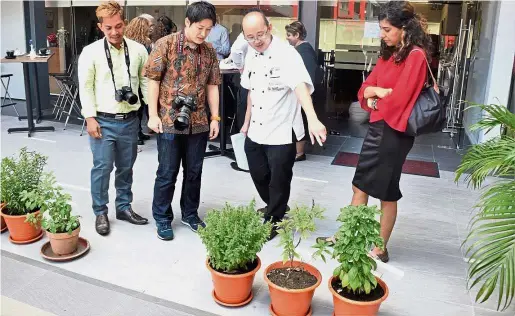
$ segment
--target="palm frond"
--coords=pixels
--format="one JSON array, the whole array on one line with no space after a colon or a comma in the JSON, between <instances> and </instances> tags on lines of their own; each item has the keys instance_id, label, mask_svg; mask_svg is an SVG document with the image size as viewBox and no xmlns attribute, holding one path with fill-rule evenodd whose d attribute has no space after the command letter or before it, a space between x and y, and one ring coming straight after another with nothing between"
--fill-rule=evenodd
<instances>
[{"instance_id":1,"label":"palm frond","mask_svg":"<svg viewBox=\"0 0 515 316\"><path fill-rule=\"evenodd\" d=\"M470 102L465 102L472 105L465 110L472 108L480 108L488 114L482 118L479 122L471 126L471 130L476 130L480 129L489 132L492 128L500 126L504 126L512 130L515 130L515 114L511 113L507 107L502 105L494 104L489 104L487 105Z\"/></svg>"},{"instance_id":2,"label":"palm frond","mask_svg":"<svg viewBox=\"0 0 515 316\"><path fill-rule=\"evenodd\" d=\"M456 182L464 175L466 183L476 188L480 187L487 176L491 175L505 177L513 177L515 174L515 139L508 136L500 136L480 144L475 145L469 149L467 153L463 156L462 161L456 171Z\"/></svg>"},{"instance_id":3,"label":"palm frond","mask_svg":"<svg viewBox=\"0 0 515 316\"><path fill-rule=\"evenodd\" d=\"M481 197L482 202L478 205L480 212L475 216L470 233L463 244L472 243L466 251L466 255L470 257L469 273L469 289L479 284L481 285L476 297L476 301L481 302L488 300L497 288L499 293L498 298L497 309L506 310L513 300L515 295L515 181L502 181L491 186Z\"/></svg>"}]
</instances>

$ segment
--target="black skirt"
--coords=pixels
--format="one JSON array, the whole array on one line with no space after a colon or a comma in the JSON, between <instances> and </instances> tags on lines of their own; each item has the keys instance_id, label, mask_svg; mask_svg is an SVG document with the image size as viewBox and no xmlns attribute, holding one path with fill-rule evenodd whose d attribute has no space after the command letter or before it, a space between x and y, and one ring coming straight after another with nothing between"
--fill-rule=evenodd
<instances>
[{"instance_id":1,"label":"black skirt","mask_svg":"<svg viewBox=\"0 0 515 316\"><path fill-rule=\"evenodd\" d=\"M369 195L382 201L397 201L402 198L399 186L400 179L404 162L414 143L414 138L391 128L387 123L382 120L370 124L368 131L363 144L353 180L353 185Z\"/></svg>"}]
</instances>

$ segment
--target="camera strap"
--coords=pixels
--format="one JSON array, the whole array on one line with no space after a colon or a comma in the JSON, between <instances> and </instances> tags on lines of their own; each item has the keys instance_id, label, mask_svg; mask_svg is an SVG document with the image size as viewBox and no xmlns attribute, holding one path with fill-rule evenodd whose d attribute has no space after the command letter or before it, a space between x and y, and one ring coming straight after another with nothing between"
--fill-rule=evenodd
<instances>
[{"instance_id":1,"label":"camera strap","mask_svg":"<svg viewBox=\"0 0 515 316\"><path fill-rule=\"evenodd\" d=\"M115 83L113 68L113 64L109 47L108 43L106 38L104 38L104 47L108 65L111 72L113 85L116 92L117 89ZM124 49L125 61L127 68L129 83L130 88L132 89L131 79L130 66L130 60L128 46L125 40L126 39L123 39Z\"/></svg>"},{"instance_id":2,"label":"camera strap","mask_svg":"<svg viewBox=\"0 0 515 316\"><path fill-rule=\"evenodd\" d=\"M177 46L177 53L179 57L181 60L181 69L184 64L186 57L184 53L185 37L184 31L179 32L179 38ZM202 55L201 45L198 45L198 56L196 66L196 74L197 78L196 83L197 89L196 90L197 98L200 91L200 84L201 62L201 53Z\"/></svg>"}]
</instances>

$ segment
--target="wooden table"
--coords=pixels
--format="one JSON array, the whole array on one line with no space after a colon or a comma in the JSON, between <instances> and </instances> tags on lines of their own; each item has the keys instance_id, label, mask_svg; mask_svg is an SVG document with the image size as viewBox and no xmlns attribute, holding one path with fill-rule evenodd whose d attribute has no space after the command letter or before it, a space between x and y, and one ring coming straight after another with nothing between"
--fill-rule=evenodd
<instances>
[{"instance_id":1,"label":"wooden table","mask_svg":"<svg viewBox=\"0 0 515 316\"><path fill-rule=\"evenodd\" d=\"M26 100L27 116L23 117L23 116L19 118L28 120L28 128L12 128L8 129L8 133L17 132L28 132L28 137L31 137L31 133L42 131L55 131L54 127L38 127L34 126L33 115L33 108L36 107L37 113L36 122L40 123L42 119L41 107L39 95L39 91L37 90L38 84L36 64L39 63L48 63L48 60L52 57L53 53L43 57L37 57L32 59L27 55L19 56L12 59L2 58L0 62L3 63L22 63L23 67L25 87ZM35 75L32 79L29 72L29 66L33 66ZM31 94L32 90L36 90L34 103Z\"/></svg>"}]
</instances>

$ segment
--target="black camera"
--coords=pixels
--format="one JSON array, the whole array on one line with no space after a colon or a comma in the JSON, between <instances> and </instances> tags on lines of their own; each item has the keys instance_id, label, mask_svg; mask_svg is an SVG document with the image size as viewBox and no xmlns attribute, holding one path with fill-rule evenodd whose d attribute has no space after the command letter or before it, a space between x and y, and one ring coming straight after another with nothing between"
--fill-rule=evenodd
<instances>
[{"instance_id":1,"label":"black camera","mask_svg":"<svg viewBox=\"0 0 515 316\"><path fill-rule=\"evenodd\" d=\"M197 111L197 103L194 97L190 96L176 96L172 103L173 110L180 110L176 117L174 124L175 129L179 130L183 130L189 127L190 123L191 112Z\"/></svg>"},{"instance_id":2,"label":"black camera","mask_svg":"<svg viewBox=\"0 0 515 316\"><path fill-rule=\"evenodd\" d=\"M133 105L137 103L138 101L138 96L134 94L131 88L132 87L124 86L122 88L115 91L115 100L118 102L126 101L130 104Z\"/></svg>"}]
</instances>

